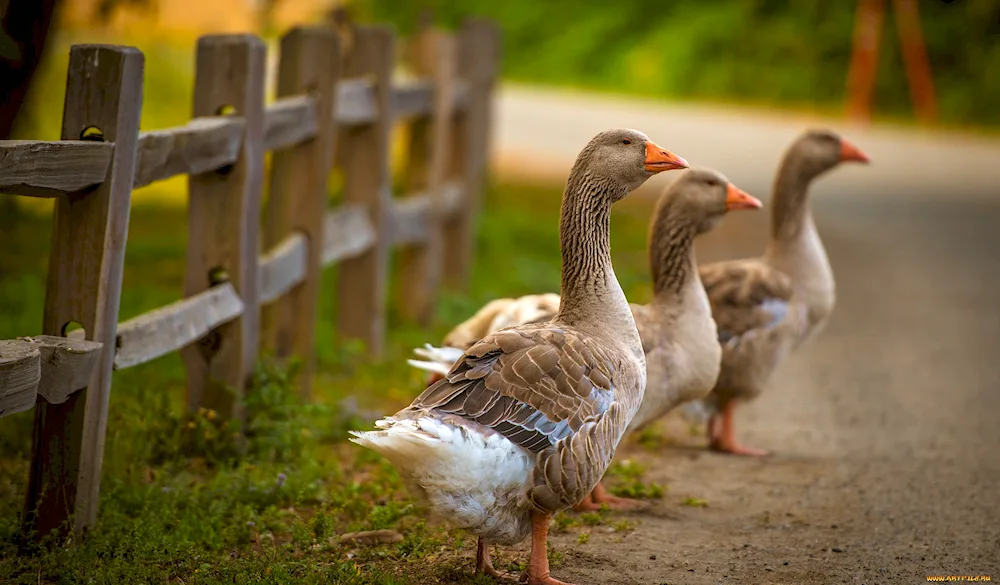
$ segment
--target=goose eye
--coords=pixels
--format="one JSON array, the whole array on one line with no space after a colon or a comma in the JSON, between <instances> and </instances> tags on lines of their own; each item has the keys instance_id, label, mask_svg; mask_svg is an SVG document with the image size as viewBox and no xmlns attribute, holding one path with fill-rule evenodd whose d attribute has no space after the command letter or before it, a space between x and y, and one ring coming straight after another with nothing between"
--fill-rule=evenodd
<instances>
[{"instance_id":1,"label":"goose eye","mask_svg":"<svg viewBox=\"0 0 1000 585\"><path fill-rule=\"evenodd\" d=\"M631 144L631 140L629 139L623 139L622 142L622 144L627 145Z\"/></svg>"}]
</instances>

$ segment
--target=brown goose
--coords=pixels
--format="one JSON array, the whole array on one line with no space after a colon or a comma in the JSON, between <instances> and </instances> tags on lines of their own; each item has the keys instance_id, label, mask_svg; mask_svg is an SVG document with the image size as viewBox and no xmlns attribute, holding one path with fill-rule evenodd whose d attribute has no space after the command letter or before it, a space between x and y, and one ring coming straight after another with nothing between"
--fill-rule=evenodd
<instances>
[{"instance_id":1,"label":"brown goose","mask_svg":"<svg viewBox=\"0 0 1000 585\"><path fill-rule=\"evenodd\" d=\"M627 434L640 430L684 402L705 397L712 388L718 375L721 353L708 299L698 274L693 245L695 237L716 227L727 211L738 209L755 209L761 206L758 200L738 189L720 173L709 169L685 170L660 197L650 223L649 238L649 259L654 291L653 301L647 305L631 304L630 308L642 342L647 368L647 384L641 407L627 429ZM501 320L480 318L480 314L495 306L493 300L474 316L454 329L445 339L445 344L476 334L483 336L507 325ZM409 363L438 375L448 372L461 350L448 347L436 348L428 346L421 354L432 361ZM609 495L599 483L593 493L575 508L579 511L595 510L602 505L621 510L635 508L639 502ZM538 321L553 318L558 304L547 313L535 304L542 295L527 295L505 304L504 308L520 303L535 309L522 313Z\"/></svg>"},{"instance_id":2,"label":"brown goose","mask_svg":"<svg viewBox=\"0 0 1000 585\"><path fill-rule=\"evenodd\" d=\"M768 452L740 445L734 438L733 413L736 402L750 400L759 395L779 363L793 350L824 327L834 307L835 289L833 274L808 206L808 187L815 178L846 161L869 163L869 158L852 144L831 131L816 130L804 133L788 149L778 170L773 193L771 239L763 257L722 262L703 266L700 271L712 308L722 349L722 367L714 389L705 402L711 414L708 426L710 446L716 450L737 454L761 456Z\"/></svg>"},{"instance_id":3,"label":"brown goose","mask_svg":"<svg viewBox=\"0 0 1000 585\"><path fill-rule=\"evenodd\" d=\"M560 225L562 257L562 303L552 322L510 328L487 336L470 347L444 379L430 386L406 408L375 423L380 430L354 434L353 441L387 456L414 494L426 502L431 511L478 536L477 571L497 576L488 553L488 543L513 544L532 534L527 582L532 585L559 585L550 575L546 553L547 532L552 514L581 502L595 487L613 457L623 432L639 407L645 383L645 366L640 338L610 260L610 207L657 172L687 167L685 161L654 144L640 131L617 129L598 134L579 154L564 191Z\"/></svg>"}]
</instances>

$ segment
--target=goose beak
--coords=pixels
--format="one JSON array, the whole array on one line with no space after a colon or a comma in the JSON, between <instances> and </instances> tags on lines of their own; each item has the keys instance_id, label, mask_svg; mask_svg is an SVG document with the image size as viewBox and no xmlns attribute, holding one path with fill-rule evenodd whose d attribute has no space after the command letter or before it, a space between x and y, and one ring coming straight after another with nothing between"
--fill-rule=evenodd
<instances>
[{"instance_id":1,"label":"goose beak","mask_svg":"<svg viewBox=\"0 0 1000 585\"><path fill-rule=\"evenodd\" d=\"M870 158L858 148L846 140L841 138L841 151L840 160L841 162L852 161L866 164L870 163Z\"/></svg>"},{"instance_id":2,"label":"goose beak","mask_svg":"<svg viewBox=\"0 0 1000 585\"><path fill-rule=\"evenodd\" d=\"M645 165L645 171L653 173L658 173L664 171L688 168L689 165L685 159L670 152L651 141L647 141L645 145L646 152Z\"/></svg>"},{"instance_id":3,"label":"goose beak","mask_svg":"<svg viewBox=\"0 0 1000 585\"><path fill-rule=\"evenodd\" d=\"M738 188L730 182L727 186L726 211L746 209L758 209L762 207L761 201Z\"/></svg>"}]
</instances>

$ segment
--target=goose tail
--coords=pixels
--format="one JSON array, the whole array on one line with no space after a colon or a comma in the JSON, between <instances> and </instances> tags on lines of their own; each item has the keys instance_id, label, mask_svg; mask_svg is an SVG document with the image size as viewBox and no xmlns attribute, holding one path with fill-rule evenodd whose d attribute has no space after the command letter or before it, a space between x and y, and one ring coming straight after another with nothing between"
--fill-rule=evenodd
<instances>
[{"instance_id":1,"label":"goose tail","mask_svg":"<svg viewBox=\"0 0 1000 585\"><path fill-rule=\"evenodd\" d=\"M464 355L464 351L458 348L446 347L435 347L426 343L424 348L415 348L414 353L418 356L424 358L424 360L411 359L407 360L408 364L419 369L446 376L454 365L454 363Z\"/></svg>"}]
</instances>

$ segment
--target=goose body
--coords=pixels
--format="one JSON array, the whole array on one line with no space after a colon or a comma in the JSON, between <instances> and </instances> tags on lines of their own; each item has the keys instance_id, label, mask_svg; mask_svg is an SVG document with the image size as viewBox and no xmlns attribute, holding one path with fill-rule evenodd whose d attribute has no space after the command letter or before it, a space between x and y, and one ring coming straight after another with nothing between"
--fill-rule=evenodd
<instances>
[{"instance_id":1,"label":"goose body","mask_svg":"<svg viewBox=\"0 0 1000 585\"><path fill-rule=\"evenodd\" d=\"M646 367L647 384L641 405L626 430L626 434L639 431L682 403L706 396L715 384L720 370L721 351L709 301L699 276L693 246L694 237L715 227L725 212L731 209L760 207L760 202L735 188L723 175L708 169L687 170L661 195L650 223L649 258L655 298L648 304L630 304L629 309L640 336ZM409 363L440 376L446 375L454 365L457 348L428 346L416 351L429 361ZM626 509L636 507L634 502L608 495L599 485L591 498L578 506L578 511L594 509L605 503L613 508ZM497 330L483 327L488 320L477 317L495 305L491 302L470 319L452 331L487 335ZM540 309L529 313L533 319L545 321L554 317L559 304L552 300L550 313ZM530 295L507 303L507 307L517 303L532 304L540 295ZM445 340L455 340L457 336L449 333Z\"/></svg>"},{"instance_id":2,"label":"goose body","mask_svg":"<svg viewBox=\"0 0 1000 585\"><path fill-rule=\"evenodd\" d=\"M700 271L712 308L722 350L721 370L715 386L705 402L710 414L708 429L710 444L716 450L745 455L765 455L765 451L742 446L735 440L733 429L733 410L737 403L754 399L761 394L780 363L793 351L824 328L833 311L836 297L834 275L808 206L808 187L813 179L845 161L868 162L867 157L847 141L830 131L810 131L798 138L786 152L776 177L772 210L771 240L763 257L722 262L703 266Z\"/></svg>"},{"instance_id":3,"label":"goose body","mask_svg":"<svg viewBox=\"0 0 1000 585\"><path fill-rule=\"evenodd\" d=\"M384 454L395 466L410 489L435 511L459 527L497 544L512 544L523 540L530 530L532 509L541 509L554 513L577 504L592 490L609 464L624 430L638 408L645 383L645 369L641 351L629 347L639 339L616 342L570 325L545 323L515 327L491 334L469 348L449 376L426 389L408 408L375 424L385 432L357 436L354 440Z\"/></svg>"},{"instance_id":4,"label":"goose body","mask_svg":"<svg viewBox=\"0 0 1000 585\"><path fill-rule=\"evenodd\" d=\"M391 461L414 495L427 504L431 512L480 537L476 571L498 575L490 562L487 545L491 542L510 544L532 535L532 550L527 576L528 585L559 585L549 574L545 545L550 515L579 503L593 490L611 461L623 433L639 407L645 386L645 360L635 324L610 262L610 207L658 171L687 167L684 161L652 143L644 134L633 130L614 130L599 134L583 149L574 166L563 197L560 234L563 261L560 311L548 322L511 327L489 334L471 345L444 378L428 386L408 407L375 423L379 430L353 433L352 441L381 453Z\"/></svg>"}]
</instances>

